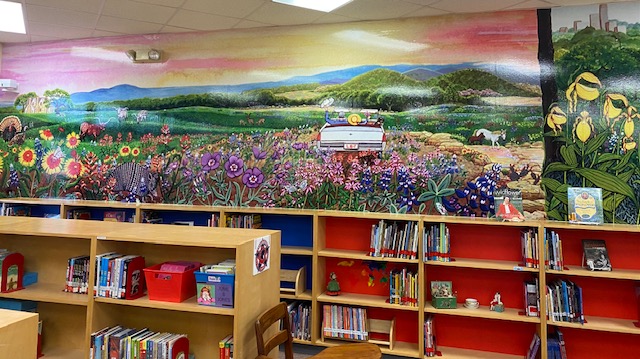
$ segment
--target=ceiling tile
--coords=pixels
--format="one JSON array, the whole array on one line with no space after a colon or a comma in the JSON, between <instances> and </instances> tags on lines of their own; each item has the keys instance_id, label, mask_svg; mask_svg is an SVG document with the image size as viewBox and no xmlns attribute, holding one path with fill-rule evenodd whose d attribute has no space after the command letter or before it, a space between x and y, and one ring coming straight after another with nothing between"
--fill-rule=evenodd
<instances>
[{"instance_id":1,"label":"ceiling tile","mask_svg":"<svg viewBox=\"0 0 640 359\"><path fill-rule=\"evenodd\" d=\"M426 6L430 5L439 1L440 0L403 0L406 2Z\"/></svg>"},{"instance_id":2,"label":"ceiling tile","mask_svg":"<svg viewBox=\"0 0 640 359\"><path fill-rule=\"evenodd\" d=\"M55 41L64 40L64 38L55 37L51 36L40 36L35 35L31 36L31 42L36 42Z\"/></svg>"},{"instance_id":3,"label":"ceiling tile","mask_svg":"<svg viewBox=\"0 0 640 359\"><path fill-rule=\"evenodd\" d=\"M525 1L515 5L508 7L507 9L511 10L520 9L538 9L551 8L557 6L546 1L540 0L528 0L530 1Z\"/></svg>"},{"instance_id":4,"label":"ceiling tile","mask_svg":"<svg viewBox=\"0 0 640 359\"><path fill-rule=\"evenodd\" d=\"M47 23L64 25L76 27L88 27L93 28L98 18L98 15L94 13L80 12L69 10L56 8L52 8L34 5L27 5L26 10L27 20L42 23Z\"/></svg>"},{"instance_id":5,"label":"ceiling tile","mask_svg":"<svg viewBox=\"0 0 640 359\"><path fill-rule=\"evenodd\" d=\"M522 2L522 0L484 0L480 1L476 0L458 0L454 1L448 0L442 0L429 6L434 8L446 11L458 13L466 13L498 11Z\"/></svg>"},{"instance_id":6,"label":"ceiling tile","mask_svg":"<svg viewBox=\"0 0 640 359\"><path fill-rule=\"evenodd\" d=\"M185 28L170 26L164 26L161 30L160 32L163 33L177 33L192 32L195 30Z\"/></svg>"},{"instance_id":7,"label":"ceiling tile","mask_svg":"<svg viewBox=\"0 0 640 359\"><path fill-rule=\"evenodd\" d=\"M367 1L356 1L349 3L333 12L335 14L363 20L389 19L405 15L422 8L422 5L420 5L404 1L396 0L369 0Z\"/></svg>"},{"instance_id":8,"label":"ceiling tile","mask_svg":"<svg viewBox=\"0 0 640 359\"><path fill-rule=\"evenodd\" d=\"M182 7L183 9L219 15L240 18L244 18L264 4L266 0L250 0L234 1L232 6L228 0L186 0L185 4Z\"/></svg>"},{"instance_id":9,"label":"ceiling tile","mask_svg":"<svg viewBox=\"0 0 640 359\"><path fill-rule=\"evenodd\" d=\"M177 8L181 7L185 0L133 0L134 2L138 2L157 5L172 7Z\"/></svg>"},{"instance_id":10,"label":"ceiling tile","mask_svg":"<svg viewBox=\"0 0 640 359\"><path fill-rule=\"evenodd\" d=\"M148 34L157 33L163 25L140 21L130 20L107 16L101 16L95 29L106 31L110 31L127 34Z\"/></svg>"},{"instance_id":11,"label":"ceiling tile","mask_svg":"<svg viewBox=\"0 0 640 359\"><path fill-rule=\"evenodd\" d=\"M17 43L28 42L29 40L29 35L25 34L21 34L4 32L0 32L0 44L5 43Z\"/></svg>"},{"instance_id":12,"label":"ceiling tile","mask_svg":"<svg viewBox=\"0 0 640 359\"><path fill-rule=\"evenodd\" d=\"M86 38L91 36L93 29L85 28L81 28L61 25L28 21L29 34L33 36L49 36L63 39L82 38Z\"/></svg>"},{"instance_id":13,"label":"ceiling tile","mask_svg":"<svg viewBox=\"0 0 640 359\"><path fill-rule=\"evenodd\" d=\"M341 23L346 22L357 21L361 19L356 19L351 17L339 15L334 13L326 13L321 16L321 17L314 21L315 24L320 24Z\"/></svg>"},{"instance_id":14,"label":"ceiling tile","mask_svg":"<svg viewBox=\"0 0 640 359\"><path fill-rule=\"evenodd\" d=\"M106 0L102 15L118 17L126 19L150 22L161 24L165 24L177 10L169 7L148 4L126 0Z\"/></svg>"},{"instance_id":15,"label":"ceiling tile","mask_svg":"<svg viewBox=\"0 0 640 359\"><path fill-rule=\"evenodd\" d=\"M59 8L64 9L84 12L99 13L102 6L103 0L26 0L27 5L28 4L46 6L52 8Z\"/></svg>"},{"instance_id":16,"label":"ceiling tile","mask_svg":"<svg viewBox=\"0 0 640 359\"><path fill-rule=\"evenodd\" d=\"M232 28L237 29L244 29L253 28L266 27L271 26L271 25L259 22L256 22L248 20L242 20Z\"/></svg>"},{"instance_id":17,"label":"ceiling tile","mask_svg":"<svg viewBox=\"0 0 640 359\"><path fill-rule=\"evenodd\" d=\"M272 25L278 25L282 26L289 25L296 25L312 23L324 14L323 12L308 10L292 6L269 2L265 2L264 5L259 8L253 13L246 17L246 19L258 22L268 23Z\"/></svg>"},{"instance_id":18,"label":"ceiling tile","mask_svg":"<svg viewBox=\"0 0 640 359\"><path fill-rule=\"evenodd\" d=\"M402 17L416 17L435 16L442 15L451 14L451 12L443 10L433 8L428 6L425 6L415 11L413 11L409 13Z\"/></svg>"},{"instance_id":19,"label":"ceiling tile","mask_svg":"<svg viewBox=\"0 0 640 359\"><path fill-rule=\"evenodd\" d=\"M239 22L239 19L214 15L186 10L179 10L169 22L168 25L173 26L201 31L228 29L232 27Z\"/></svg>"}]
</instances>

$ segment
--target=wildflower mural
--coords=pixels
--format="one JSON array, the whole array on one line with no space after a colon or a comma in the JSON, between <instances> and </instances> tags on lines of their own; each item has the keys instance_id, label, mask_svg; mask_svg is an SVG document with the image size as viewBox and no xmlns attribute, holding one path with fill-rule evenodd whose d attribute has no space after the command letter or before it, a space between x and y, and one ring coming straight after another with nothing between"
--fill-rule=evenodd
<instances>
[{"instance_id":1,"label":"wildflower mural","mask_svg":"<svg viewBox=\"0 0 640 359\"><path fill-rule=\"evenodd\" d=\"M543 124L538 77L536 11L513 11L508 13L435 17L426 22L416 19L316 26L308 28L244 30L227 32L113 38L108 41L93 39L37 45L42 55L35 59L29 54L33 46L10 45L4 46L2 75L18 79L25 91L2 112L0 152L0 187L5 196L50 197L241 206L255 206L489 216L493 211L493 191L500 186L523 189L529 214L543 211L544 198L539 186L543 154L540 128ZM175 56L160 64L131 65L118 48L133 42L138 46L153 46ZM560 111L551 121L559 134L564 129ZM57 71L40 71L55 62ZM230 45L212 48L211 43Z\"/></svg>"},{"instance_id":2,"label":"wildflower mural","mask_svg":"<svg viewBox=\"0 0 640 359\"><path fill-rule=\"evenodd\" d=\"M640 173L638 151L638 130L636 124L640 119L637 110L639 100L636 89L629 84L637 78L638 63L636 45L640 38L640 25L636 16L640 3L621 4L597 5L559 10L554 19L554 45L557 74L558 101L551 106L546 117L547 130L545 136L553 151L545 155L548 159L541 183L546 192L546 210L549 218L557 220L567 220L567 187L602 187L605 222L640 224L639 185ZM587 13L599 20L598 24L581 25L579 17ZM573 27L561 26L571 20Z\"/></svg>"}]
</instances>

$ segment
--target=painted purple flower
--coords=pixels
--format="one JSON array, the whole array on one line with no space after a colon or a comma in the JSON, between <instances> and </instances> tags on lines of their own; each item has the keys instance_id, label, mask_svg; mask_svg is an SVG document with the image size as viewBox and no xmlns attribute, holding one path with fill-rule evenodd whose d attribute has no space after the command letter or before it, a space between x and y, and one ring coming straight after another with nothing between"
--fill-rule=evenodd
<instances>
[{"instance_id":1,"label":"painted purple flower","mask_svg":"<svg viewBox=\"0 0 640 359\"><path fill-rule=\"evenodd\" d=\"M267 155L266 151L261 151L261 148L256 146L255 145L252 149L253 154L256 160L261 160L266 158L267 156Z\"/></svg>"},{"instance_id":2,"label":"painted purple flower","mask_svg":"<svg viewBox=\"0 0 640 359\"><path fill-rule=\"evenodd\" d=\"M262 172L259 168L255 167L254 168L248 169L244 174L242 180L245 185L250 188L255 188L262 184L264 180L264 176Z\"/></svg>"},{"instance_id":3,"label":"painted purple flower","mask_svg":"<svg viewBox=\"0 0 640 359\"><path fill-rule=\"evenodd\" d=\"M244 167L244 163L242 159L235 155L231 155L228 160L225 164L224 166L226 171L229 178L234 178L239 176L242 174Z\"/></svg>"},{"instance_id":4,"label":"painted purple flower","mask_svg":"<svg viewBox=\"0 0 640 359\"><path fill-rule=\"evenodd\" d=\"M217 169L220 165L221 154L219 152L213 153L208 152L203 155L201 159L201 163L203 171L209 172L209 171Z\"/></svg>"}]
</instances>

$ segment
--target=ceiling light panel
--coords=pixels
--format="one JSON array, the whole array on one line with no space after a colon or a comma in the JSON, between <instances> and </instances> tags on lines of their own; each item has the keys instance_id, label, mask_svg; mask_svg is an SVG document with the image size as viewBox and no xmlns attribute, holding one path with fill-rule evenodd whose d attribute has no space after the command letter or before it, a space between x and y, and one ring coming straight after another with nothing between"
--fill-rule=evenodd
<instances>
[{"instance_id":1,"label":"ceiling light panel","mask_svg":"<svg viewBox=\"0 0 640 359\"><path fill-rule=\"evenodd\" d=\"M18 33L22 34L26 34L22 4L20 3L5 1L0 0L0 31L5 32Z\"/></svg>"},{"instance_id":2,"label":"ceiling light panel","mask_svg":"<svg viewBox=\"0 0 640 359\"><path fill-rule=\"evenodd\" d=\"M325 12L330 12L352 1L353 0L273 0L273 2L294 6Z\"/></svg>"}]
</instances>

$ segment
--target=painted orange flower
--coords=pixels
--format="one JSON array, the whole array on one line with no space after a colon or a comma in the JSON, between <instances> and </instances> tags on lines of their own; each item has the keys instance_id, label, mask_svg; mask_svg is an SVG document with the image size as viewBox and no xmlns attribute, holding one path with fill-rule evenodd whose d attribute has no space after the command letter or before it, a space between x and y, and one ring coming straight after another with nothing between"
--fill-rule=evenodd
<instances>
[{"instance_id":1,"label":"painted orange flower","mask_svg":"<svg viewBox=\"0 0 640 359\"><path fill-rule=\"evenodd\" d=\"M54 136L53 136L52 132L49 129L39 130L40 137L44 140L52 140Z\"/></svg>"},{"instance_id":2,"label":"painted orange flower","mask_svg":"<svg viewBox=\"0 0 640 359\"><path fill-rule=\"evenodd\" d=\"M3 157L0 157L0 176L3 172Z\"/></svg>"},{"instance_id":3,"label":"painted orange flower","mask_svg":"<svg viewBox=\"0 0 640 359\"><path fill-rule=\"evenodd\" d=\"M34 150L28 147L26 147L20 152L19 157L19 163L25 167L29 167L33 166L36 160L36 156Z\"/></svg>"},{"instance_id":4,"label":"painted orange flower","mask_svg":"<svg viewBox=\"0 0 640 359\"><path fill-rule=\"evenodd\" d=\"M140 153L140 149L137 147L136 147L131 150L131 152L132 156L137 157Z\"/></svg>"},{"instance_id":5,"label":"painted orange flower","mask_svg":"<svg viewBox=\"0 0 640 359\"><path fill-rule=\"evenodd\" d=\"M77 178L77 177L82 175L84 171L84 168L81 162L75 159L68 159L65 164L65 171L68 176L73 178Z\"/></svg>"},{"instance_id":6,"label":"painted orange flower","mask_svg":"<svg viewBox=\"0 0 640 359\"><path fill-rule=\"evenodd\" d=\"M46 153L43 159L42 166L45 171L49 174L54 174L58 173L62 170L64 153L63 154L58 147L56 150L51 150Z\"/></svg>"},{"instance_id":7,"label":"painted orange flower","mask_svg":"<svg viewBox=\"0 0 640 359\"><path fill-rule=\"evenodd\" d=\"M78 135L74 132L70 132L72 133L68 134L66 138L67 138L66 146L69 148L75 148L79 145L80 141L79 135Z\"/></svg>"},{"instance_id":8,"label":"painted orange flower","mask_svg":"<svg viewBox=\"0 0 640 359\"><path fill-rule=\"evenodd\" d=\"M121 156L125 157L131 154L131 148L128 146L123 146L120 150L119 152Z\"/></svg>"}]
</instances>

